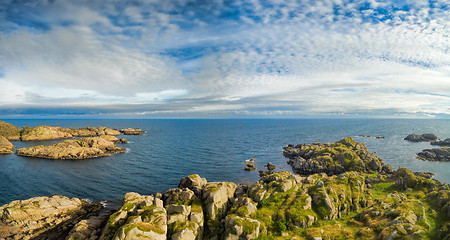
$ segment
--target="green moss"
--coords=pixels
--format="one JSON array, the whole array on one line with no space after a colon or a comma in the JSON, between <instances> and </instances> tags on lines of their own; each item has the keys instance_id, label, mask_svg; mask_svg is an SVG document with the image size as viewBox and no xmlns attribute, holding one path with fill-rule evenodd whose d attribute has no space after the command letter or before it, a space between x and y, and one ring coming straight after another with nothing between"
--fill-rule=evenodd
<instances>
[{"instance_id":1,"label":"green moss","mask_svg":"<svg viewBox=\"0 0 450 240\"><path fill-rule=\"evenodd\" d=\"M140 222L142 223L137 223L136 225L138 229L145 232L149 232L151 231L161 235L166 233L165 232L165 231L161 225L156 225L152 223Z\"/></svg>"},{"instance_id":2,"label":"green moss","mask_svg":"<svg viewBox=\"0 0 450 240\"><path fill-rule=\"evenodd\" d=\"M129 211L133 209L136 205L133 203L126 203L122 206L122 210L127 211Z\"/></svg>"}]
</instances>

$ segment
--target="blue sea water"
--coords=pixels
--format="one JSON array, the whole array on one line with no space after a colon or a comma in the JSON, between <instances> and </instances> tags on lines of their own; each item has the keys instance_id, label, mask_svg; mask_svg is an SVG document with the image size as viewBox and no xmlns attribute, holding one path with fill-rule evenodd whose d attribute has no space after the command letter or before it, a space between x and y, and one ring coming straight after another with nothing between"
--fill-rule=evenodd
<instances>
[{"instance_id":1,"label":"blue sea water","mask_svg":"<svg viewBox=\"0 0 450 240\"><path fill-rule=\"evenodd\" d=\"M265 119L239 120L231 120L6 120L19 127L44 125L68 127L104 126L117 129L129 127L145 129L149 134L141 136L125 136L130 142L122 146L127 148L127 152L106 157L83 160L50 160L21 157L13 154L0 156L0 205L19 199L57 194L88 199L95 201L106 199L121 200L126 192L137 192L141 194L149 194L177 187L180 177L197 173L211 181L232 181L238 183L254 183L258 178L258 172L247 172L243 170L245 159L256 158L257 170L264 170L264 164L271 162L278 166L278 170L291 170L282 154L282 147L291 144L319 142L334 142L349 136L367 144L368 149L394 167L406 167L414 171L423 171L436 173L435 178L450 184L450 162L434 162L422 161L415 158L417 152L432 147L429 143L412 143L402 139L410 133L434 133L443 139L450 136L450 120L394 120L372 119ZM40 145L50 145L60 141L23 142L12 142L18 148ZM385 136L381 139L358 137L360 135Z\"/></svg>"}]
</instances>

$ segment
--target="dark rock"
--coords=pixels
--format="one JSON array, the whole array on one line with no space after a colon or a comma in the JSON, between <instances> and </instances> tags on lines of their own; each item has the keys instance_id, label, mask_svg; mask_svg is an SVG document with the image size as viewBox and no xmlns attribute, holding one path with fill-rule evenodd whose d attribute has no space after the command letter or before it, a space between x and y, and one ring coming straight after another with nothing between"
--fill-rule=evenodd
<instances>
[{"instance_id":1,"label":"dark rock","mask_svg":"<svg viewBox=\"0 0 450 240\"><path fill-rule=\"evenodd\" d=\"M270 162L265 165L265 168L266 166L268 170L271 171L276 169L276 166Z\"/></svg>"},{"instance_id":2,"label":"dark rock","mask_svg":"<svg viewBox=\"0 0 450 240\"><path fill-rule=\"evenodd\" d=\"M429 142L436 141L438 139L436 135L430 133L426 133L426 134L419 135L415 134L409 134L406 138L405 136L404 140L415 142L423 142L421 141Z\"/></svg>"},{"instance_id":3,"label":"dark rock","mask_svg":"<svg viewBox=\"0 0 450 240\"><path fill-rule=\"evenodd\" d=\"M421 152L417 154L417 158L423 160L434 161L438 161L449 162L450 160L450 148L444 147L440 148L428 149L426 149Z\"/></svg>"},{"instance_id":4,"label":"dark rock","mask_svg":"<svg viewBox=\"0 0 450 240\"><path fill-rule=\"evenodd\" d=\"M450 138L446 138L445 140L437 141L433 141L432 140L431 145L446 146L450 146Z\"/></svg>"}]
</instances>

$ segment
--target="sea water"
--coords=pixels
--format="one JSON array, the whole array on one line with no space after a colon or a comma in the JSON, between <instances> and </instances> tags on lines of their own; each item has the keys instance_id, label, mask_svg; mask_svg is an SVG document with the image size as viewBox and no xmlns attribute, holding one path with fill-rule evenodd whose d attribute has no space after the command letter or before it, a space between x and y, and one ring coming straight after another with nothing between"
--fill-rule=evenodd
<instances>
[{"instance_id":1,"label":"sea water","mask_svg":"<svg viewBox=\"0 0 450 240\"><path fill-rule=\"evenodd\" d=\"M196 173L210 181L232 181L236 183L252 183L259 179L258 171L248 172L243 170L245 159L256 158L256 170L264 170L264 164L271 162L277 166L277 170L290 170L282 153L282 147L291 144L322 142L334 142L349 136L354 137L357 141L366 143L369 150L395 168L406 167L414 171L434 172L437 180L450 183L450 162L432 162L415 159L417 153L432 146L426 142L414 143L402 139L411 133L433 133L443 139L450 137L450 120L354 119L235 119L231 120L5 120L19 127L45 125L77 128L90 126L94 127L103 126L117 129L130 127L144 129L148 134L141 136L123 136L130 142L119 146L127 148L127 152L106 157L82 160L51 160L22 157L12 154L0 156L0 205L16 200L39 196L62 195L99 201L103 199L121 200L126 192L137 192L141 194L150 194L176 188L181 177ZM63 140L52 141L12 142L17 148L53 144ZM369 135L372 137L360 137L360 135Z\"/></svg>"}]
</instances>

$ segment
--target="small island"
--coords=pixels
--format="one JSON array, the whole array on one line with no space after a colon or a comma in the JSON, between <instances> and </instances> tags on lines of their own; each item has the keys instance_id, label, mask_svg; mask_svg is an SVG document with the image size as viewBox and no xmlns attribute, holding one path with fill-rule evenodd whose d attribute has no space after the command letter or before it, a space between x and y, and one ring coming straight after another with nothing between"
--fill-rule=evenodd
<instances>
[{"instance_id":1,"label":"small island","mask_svg":"<svg viewBox=\"0 0 450 240\"><path fill-rule=\"evenodd\" d=\"M410 134L406 137L403 139L405 140L413 142L430 142L438 140L438 138L435 134L429 133L425 133L427 134L420 134L422 135L414 134Z\"/></svg>"},{"instance_id":2,"label":"small island","mask_svg":"<svg viewBox=\"0 0 450 240\"><path fill-rule=\"evenodd\" d=\"M251 185L228 182L210 182L196 174L183 177L178 186L163 193L144 195L132 192L125 194L121 207L115 211L105 212L98 203L90 204L80 199L61 196L38 197L9 203L0 207L0 239L65 239L69 240L84 239L116 240L133 239L192 239L315 239L450 239L450 185L431 179L432 174L413 172L405 168L393 170L373 154L368 153L364 145L351 138L346 138L334 143L323 143L290 145L285 148L285 154L292 162L293 169L301 174L268 171L260 176L260 180Z\"/></svg>"},{"instance_id":3,"label":"small island","mask_svg":"<svg viewBox=\"0 0 450 240\"><path fill-rule=\"evenodd\" d=\"M23 148L16 150L15 154L22 156L40 158L52 159L56 160L77 159L82 159L93 158L97 157L108 156L112 153L122 153L126 151L126 148L121 148L117 146L112 142L105 139L101 137L90 137L86 138L82 138L75 140L66 140L62 142L55 144L51 146L46 146L40 145L32 147L27 148Z\"/></svg>"}]
</instances>

